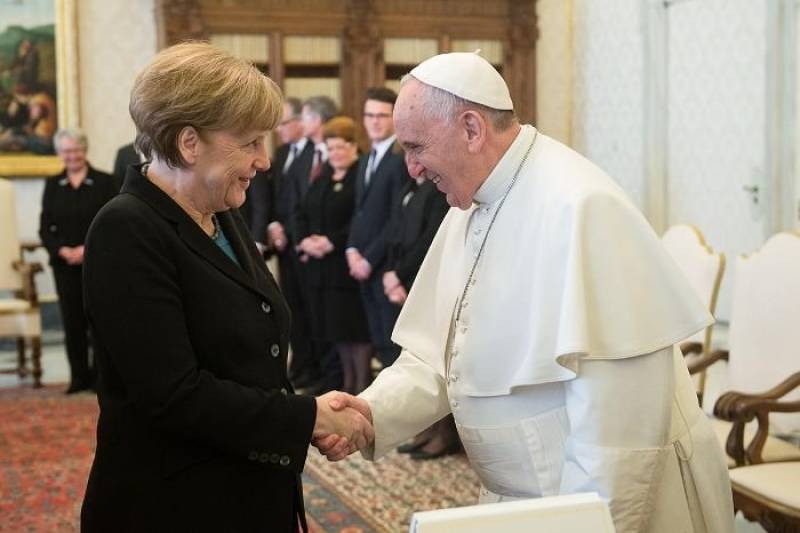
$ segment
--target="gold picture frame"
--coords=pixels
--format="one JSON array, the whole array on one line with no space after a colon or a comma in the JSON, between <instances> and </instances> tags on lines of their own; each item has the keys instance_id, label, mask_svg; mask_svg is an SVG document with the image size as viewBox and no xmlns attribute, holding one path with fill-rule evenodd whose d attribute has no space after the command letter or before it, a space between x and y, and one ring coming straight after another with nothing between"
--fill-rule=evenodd
<instances>
[{"instance_id":1,"label":"gold picture frame","mask_svg":"<svg viewBox=\"0 0 800 533\"><path fill-rule=\"evenodd\" d=\"M56 69L57 111L58 127L76 127L79 123L80 112L79 108L78 49L76 0L53 0L54 10ZM57 155L38 155L30 153L7 153L0 153L0 178L30 178L58 174L64 167Z\"/></svg>"}]
</instances>

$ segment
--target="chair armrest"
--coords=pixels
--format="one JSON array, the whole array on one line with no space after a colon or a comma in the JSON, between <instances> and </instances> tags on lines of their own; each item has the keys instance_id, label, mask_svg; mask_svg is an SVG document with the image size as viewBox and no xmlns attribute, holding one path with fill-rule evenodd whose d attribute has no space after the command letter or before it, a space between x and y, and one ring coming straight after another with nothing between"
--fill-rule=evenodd
<instances>
[{"instance_id":1,"label":"chair armrest","mask_svg":"<svg viewBox=\"0 0 800 533\"><path fill-rule=\"evenodd\" d=\"M35 250L44 246L41 242L37 241L21 241L20 246L21 250L25 252L31 252Z\"/></svg>"},{"instance_id":2,"label":"chair armrest","mask_svg":"<svg viewBox=\"0 0 800 533\"><path fill-rule=\"evenodd\" d=\"M735 391L726 392L718 399L714 407L714 415L721 419L731 421L733 425L726 441L726 451L736 462L737 466L747 463L756 464L763 462L762 455L763 447L767 439L769 431L769 412L800 412L800 401L782 402L777 400L800 385L800 371L789 377L777 386L761 394L748 394ZM744 425L755 418L758 422L758 429L750 444L744 450Z\"/></svg>"},{"instance_id":3,"label":"chair armrest","mask_svg":"<svg viewBox=\"0 0 800 533\"><path fill-rule=\"evenodd\" d=\"M43 268L41 264L37 262L14 261L12 264L15 270L20 273L23 283L21 293L21 297L31 303L32 306L38 306L38 296L34 278L35 274L43 271Z\"/></svg>"},{"instance_id":4,"label":"chair armrest","mask_svg":"<svg viewBox=\"0 0 800 533\"><path fill-rule=\"evenodd\" d=\"M684 356L695 354L702 354L704 346L703 343L691 341L680 344L679 348Z\"/></svg>"},{"instance_id":5,"label":"chair armrest","mask_svg":"<svg viewBox=\"0 0 800 533\"><path fill-rule=\"evenodd\" d=\"M713 364L720 360L728 361L729 352L726 350L715 350L715 351L695 361L688 365L689 374L695 374L704 370Z\"/></svg>"}]
</instances>

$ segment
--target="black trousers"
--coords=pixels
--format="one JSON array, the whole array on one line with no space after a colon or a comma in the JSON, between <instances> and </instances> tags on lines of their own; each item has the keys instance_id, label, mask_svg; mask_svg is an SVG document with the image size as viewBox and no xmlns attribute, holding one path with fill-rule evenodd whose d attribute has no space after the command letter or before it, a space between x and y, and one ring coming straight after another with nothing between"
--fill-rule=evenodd
<instances>
[{"instance_id":1,"label":"black trousers","mask_svg":"<svg viewBox=\"0 0 800 533\"><path fill-rule=\"evenodd\" d=\"M400 347L391 341L391 335L400 312L400 307L390 302L385 295L382 280L382 272L372 274L370 278L360 284L361 294L369 325L371 339L384 368L390 366L398 357L401 351Z\"/></svg>"},{"instance_id":2,"label":"black trousers","mask_svg":"<svg viewBox=\"0 0 800 533\"><path fill-rule=\"evenodd\" d=\"M278 256L280 273L279 277L281 290L292 313L290 336L292 356L289 372L290 379L296 379L301 376L315 380L319 378L320 372L320 362L312 344L311 338L310 317L308 310L308 302L305 285L302 281L299 263L296 253L288 247Z\"/></svg>"},{"instance_id":3,"label":"black trousers","mask_svg":"<svg viewBox=\"0 0 800 533\"><path fill-rule=\"evenodd\" d=\"M54 265L53 270L64 329L66 351L71 373L71 384L88 385L92 383L93 373L89 360L89 340L88 323L83 307L82 266L70 266Z\"/></svg>"}]
</instances>

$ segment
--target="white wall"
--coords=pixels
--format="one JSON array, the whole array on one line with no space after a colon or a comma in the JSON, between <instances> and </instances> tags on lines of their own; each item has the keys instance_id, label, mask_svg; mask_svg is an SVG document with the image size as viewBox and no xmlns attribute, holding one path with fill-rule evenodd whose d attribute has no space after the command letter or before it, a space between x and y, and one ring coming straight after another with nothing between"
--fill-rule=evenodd
<instances>
[{"instance_id":1,"label":"white wall","mask_svg":"<svg viewBox=\"0 0 800 533\"><path fill-rule=\"evenodd\" d=\"M643 167L644 163L642 136L644 124L643 56L644 46L642 27L642 2L638 0L608 0L604 2L589 0L574 0L574 37L575 87L573 121L574 147L602 168L619 183L637 205L643 208L644 196Z\"/></svg>"}]
</instances>

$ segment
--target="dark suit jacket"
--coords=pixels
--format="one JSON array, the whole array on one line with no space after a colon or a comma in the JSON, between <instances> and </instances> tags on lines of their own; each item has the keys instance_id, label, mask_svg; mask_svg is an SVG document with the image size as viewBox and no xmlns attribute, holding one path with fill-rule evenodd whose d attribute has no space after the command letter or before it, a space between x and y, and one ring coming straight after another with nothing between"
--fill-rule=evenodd
<instances>
[{"instance_id":1,"label":"dark suit jacket","mask_svg":"<svg viewBox=\"0 0 800 533\"><path fill-rule=\"evenodd\" d=\"M304 265L304 278L309 285L315 287L334 287L358 289L357 283L350 275L345 256L345 246L351 227L351 222L353 215L357 164L354 163L341 181L335 182L331 179L332 168L326 168L318 179L312 184L304 198L298 203L296 222L296 234L298 243L311 234L325 235L334 246L334 250L320 259L310 258Z\"/></svg>"},{"instance_id":2,"label":"dark suit jacket","mask_svg":"<svg viewBox=\"0 0 800 533\"><path fill-rule=\"evenodd\" d=\"M50 264L54 266L67 266L66 262L58 255L58 250L63 246L75 247L84 244L91 222L103 205L116 195L118 190L111 175L97 170L90 166L85 180L77 189L73 189L67 182L66 171L47 179L43 193L39 235L50 257Z\"/></svg>"},{"instance_id":3,"label":"dark suit jacket","mask_svg":"<svg viewBox=\"0 0 800 533\"><path fill-rule=\"evenodd\" d=\"M309 176L313 162L314 150L314 143L309 139L301 153L294 160L286 173L280 172L280 177L275 180L275 207L272 218L283 225L290 243L295 243L293 223L295 210L299 201L304 197L309 187ZM282 169L283 164L288 156L288 146L286 154L281 154L282 158L279 169ZM276 151L276 166L278 160Z\"/></svg>"},{"instance_id":4,"label":"dark suit jacket","mask_svg":"<svg viewBox=\"0 0 800 533\"><path fill-rule=\"evenodd\" d=\"M128 166L141 164L140 158L135 149L133 143L122 146L117 152L114 164L113 176L114 176L118 189L121 188L123 182L126 175Z\"/></svg>"},{"instance_id":5,"label":"dark suit jacket","mask_svg":"<svg viewBox=\"0 0 800 533\"><path fill-rule=\"evenodd\" d=\"M392 203L405 183L410 179L404 159L404 153L396 142L380 161L370 180L369 185L365 185L365 177L369 154L361 157L356 182L356 206L347 247L356 247L372 266L373 277L381 271L385 257L385 227L390 215Z\"/></svg>"},{"instance_id":6,"label":"dark suit jacket","mask_svg":"<svg viewBox=\"0 0 800 533\"><path fill-rule=\"evenodd\" d=\"M439 227L449 208L444 194L440 192L432 182L427 180L420 185L410 178L401 191L392 211L392 215L386 229L387 257L385 271L394 270L406 290L410 289L426 254ZM410 194L409 200L403 206L403 199Z\"/></svg>"},{"instance_id":7,"label":"dark suit jacket","mask_svg":"<svg viewBox=\"0 0 800 533\"><path fill-rule=\"evenodd\" d=\"M286 376L290 315L285 303L236 210L218 213L219 222L242 266L237 266L170 197L131 167L121 194L102 208L88 234L84 271L85 304L94 340L100 409L96 450L82 511L82 531L294 531L303 512L300 479L316 415L315 399L294 395Z\"/></svg>"},{"instance_id":8,"label":"dark suit jacket","mask_svg":"<svg viewBox=\"0 0 800 533\"><path fill-rule=\"evenodd\" d=\"M273 190L274 166L267 172L257 172L247 191L245 203L241 206L239 210L250 232L252 240L263 244L267 242L266 236L267 228L273 208Z\"/></svg>"}]
</instances>

